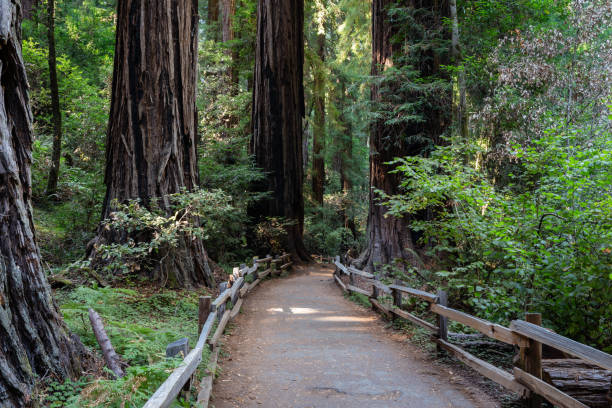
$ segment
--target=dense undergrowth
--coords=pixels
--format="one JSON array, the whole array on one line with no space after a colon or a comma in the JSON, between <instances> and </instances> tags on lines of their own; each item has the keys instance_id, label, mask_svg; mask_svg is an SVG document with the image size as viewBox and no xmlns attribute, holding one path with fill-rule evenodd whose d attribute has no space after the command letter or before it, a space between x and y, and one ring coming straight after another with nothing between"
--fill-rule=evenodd
<instances>
[{"instance_id":1,"label":"dense undergrowth","mask_svg":"<svg viewBox=\"0 0 612 408\"><path fill-rule=\"evenodd\" d=\"M180 362L182 358L166 359L165 350L168 344L178 339L187 337L192 348L198 340L197 328L198 296L207 294L203 291L161 290L153 287L113 288L104 288L94 285L90 287L81 286L69 291L60 291L56 293L65 320L71 331L79 336L84 345L94 350L98 347L88 316L88 309L93 307L103 319L107 333L116 351L127 365L126 376L118 380L113 379L109 371L100 378L95 371L75 383L65 385L53 384L40 396L50 407L141 407ZM203 362L208 360L208 349L204 349ZM175 406L191 406L186 402L178 402Z\"/></svg>"}]
</instances>

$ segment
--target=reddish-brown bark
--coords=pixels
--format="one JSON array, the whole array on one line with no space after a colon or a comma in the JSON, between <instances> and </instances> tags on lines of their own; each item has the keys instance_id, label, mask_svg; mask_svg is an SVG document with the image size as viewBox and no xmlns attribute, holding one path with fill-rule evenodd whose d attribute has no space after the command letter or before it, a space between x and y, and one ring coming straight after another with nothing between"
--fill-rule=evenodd
<instances>
[{"instance_id":1,"label":"reddish-brown bark","mask_svg":"<svg viewBox=\"0 0 612 408\"><path fill-rule=\"evenodd\" d=\"M320 205L323 204L325 173L325 79L323 66L315 67L314 78L314 111L313 148L312 171L312 182L313 200ZM322 66L325 61L325 33L320 33L317 37L317 53Z\"/></svg>"},{"instance_id":2,"label":"reddish-brown bark","mask_svg":"<svg viewBox=\"0 0 612 408\"><path fill-rule=\"evenodd\" d=\"M270 197L253 204L249 210L255 221L263 220L267 217L283 217L294 223L287 228L287 249L300 259L309 259L303 244L304 208L303 194L302 139L302 119L304 114L303 63L304 58L303 23L304 23L303 0L259 0L257 12L257 32L254 83L251 150L255 156L256 165L267 173L265 180L254 187L256 191L271 191Z\"/></svg>"},{"instance_id":3,"label":"reddish-brown bark","mask_svg":"<svg viewBox=\"0 0 612 408\"><path fill-rule=\"evenodd\" d=\"M196 92L198 25L197 0L118 0L116 45L109 126L107 140L105 183L107 187L102 216L106 219L113 208L113 201L125 202L137 198L143 205L149 206L154 199L162 209L170 210L169 195L186 190L194 190L198 185L198 174L196 150L197 130ZM158 254L152 274L153 279L184 287L206 284L212 286L214 282L207 255L200 240L185 236L177 249L169 249L162 254ZM107 232L101 229L101 241L121 241L126 238L121 231Z\"/></svg>"},{"instance_id":4,"label":"reddish-brown bark","mask_svg":"<svg viewBox=\"0 0 612 408\"><path fill-rule=\"evenodd\" d=\"M420 113L424 120L404 122L396 125L389 125L383 120L376 121L371 125L370 142L370 188L368 223L367 230L368 246L355 263L362 268L370 270L376 269L376 265L390 264L399 259L415 264L415 240L410 230L410 221L408 217L399 218L387 215L386 208L379 204L375 190L380 190L389 195L400 194L401 175L390 173L395 167L385 164L397 157L422 154L426 146L439 144L441 136L449 123L443 110L431 107L441 104L428 102L427 98L436 98L446 100L438 95L427 95L416 91L401 96L407 100L420 100L424 107ZM387 11L390 6L397 3L393 0L372 0L372 73L374 77L382 75L386 68L395 65L394 56L406 50L401 47L405 44L396 40L401 28L390 21ZM442 17L449 17L449 7L447 1L422 0L415 2L404 1L400 5L426 9L428 13L415 14L416 18L424 18L420 22L427 28L444 30L442 24ZM443 58L431 49L419 56L422 62L417 65L422 78L440 74L440 65ZM386 102L389 96L396 98L399 93L395 92L392 84L385 83L384 87L376 83L372 86L371 98L374 103ZM422 38L405 38L405 42L425 40ZM449 91L448 100L448 113L451 109Z\"/></svg>"}]
</instances>

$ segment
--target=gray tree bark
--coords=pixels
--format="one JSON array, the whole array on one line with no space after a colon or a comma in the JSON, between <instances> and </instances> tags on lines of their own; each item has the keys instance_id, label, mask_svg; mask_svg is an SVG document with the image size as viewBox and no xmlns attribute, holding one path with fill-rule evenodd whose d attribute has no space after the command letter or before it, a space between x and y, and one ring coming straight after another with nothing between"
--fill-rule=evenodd
<instances>
[{"instance_id":1,"label":"gray tree bark","mask_svg":"<svg viewBox=\"0 0 612 408\"><path fill-rule=\"evenodd\" d=\"M52 298L51 291L43 270L35 237L31 205L31 175L32 117L29 103L27 79L21 49L21 10L19 0L0 0L0 237L0 407L26 407L32 403L31 394L36 378L52 376L62 379L81 375L81 353L83 349L78 339L71 336Z\"/></svg>"}]
</instances>

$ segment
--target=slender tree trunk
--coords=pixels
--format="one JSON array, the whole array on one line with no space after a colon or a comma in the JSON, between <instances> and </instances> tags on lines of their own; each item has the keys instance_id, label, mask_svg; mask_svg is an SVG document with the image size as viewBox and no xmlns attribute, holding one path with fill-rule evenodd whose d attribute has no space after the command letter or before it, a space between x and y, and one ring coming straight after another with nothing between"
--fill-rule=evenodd
<instances>
[{"instance_id":1,"label":"slender tree trunk","mask_svg":"<svg viewBox=\"0 0 612 408\"><path fill-rule=\"evenodd\" d=\"M78 339L71 336L52 297L51 291L44 273L35 237L31 206L31 172L32 117L29 104L27 79L21 51L20 4L18 0L0 0L0 84L0 190L0 406L9 408L30 406L32 399L31 395L36 377L73 378L81 374L80 360L83 348Z\"/></svg>"},{"instance_id":2,"label":"slender tree trunk","mask_svg":"<svg viewBox=\"0 0 612 408\"><path fill-rule=\"evenodd\" d=\"M209 31L209 32L215 40L218 40L218 35L219 31L217 26L219 21L219 0L208 0L208 14L207 18L208 26L213 28L214 31Z\"/></svg>"},{"instance_id":3,"label":"slender tree trunk","mask_svg":"<svg viewBox=\"0 0 612 408\"><path fill-rule=\"evenodd\" d=\"M222 0L222 42L227 43L234 40L233 20L235 15L235 0ZM227 52L232 59L231 65L228 74L231 84L237 84L238 80L237 61L238 57L237 52L231 48Z\"/></svg>"},{"instance_id":4,"label":"slender tree trunk","mask_svg":"<svg viewBox=\"0 0 612 408\"><path fill-rule=\"evenodd\" d=\"M256 222L264 220L268 217L283 217L293 223L287 227L287 249L300 259L310 259L303 244L304 208L303 194L302 139L302 120L304 113L303 67L304 55L304 42L303 35L304 13L303 0L259 0L257 12L257 35L254 80L253 109L253 133L251 141L251 149L255 156L256 165L264 170L267 175L266 179L253 186L256 191L270 191L271 195L251 206L249 212Z\"/></svg>"},{"instance_id":5,"label":"slender tree trunk","mask_svg":"<svg viewBox=\"0 0 612 408\"><path fill-rule=\"evenodd\" d=\"M51 196L56 194L59 175L61 152L62 130L62 123L60 107L56 62L55 36L54 32L55 16L55 0L47 0L48 22L48 59L50 82L52 113L52 119L54 131L51 164L46 191L46 196Z\"/></svg>"},{"instance_id":6,"label":"slender tree trunk","mask_svg":"<svg viewBox=\"0 0 612 408\"><path fill-rule=\"evenodd\" d=\"M350 175L351 163L353 163L353 139L351 121L345 116L345 110L349 104L344 79L341 79L341 94L339 104L341 110L340 119L345 128L345 130L340 138L340 149L339 153L340 159L340 186L345 198L344 207L342 215L344 222L344 227L350 230L355 239L358 235L354 219L346 209L353 205L351 197L353 186L352 180Z\"/></svg>"},{"instance_id":7,"label":"slender tree trunk","mask_svg":"<svg viewBox=\"0 0 612 408\"><path fill-rule=\"evenodd\" d=\"M198 187L198 174L196 150L197 130L196 91L198 27L197 0L182 1L172 0L118 0L116 45L110 116L107 140L105 181L107 189L101 218L106 219L113 210L113 201L125 202L132 199L139 199L142 205L149 207L154 200L161 209L170 211L169 195L186 190L191 191ZM181 287L197 286L201 284L214 285L213 277L201 239L184 236L177 249L169 249L155 259L152 278ZM120 231L107 232L101 227L100 237L103 242L125 241L125 233Z\"/></svg>"},{"instance_id":8,"label":"slender tree trunk","mask_svg":"<svg viewBox=\"0 0 612 408\"><path fill-rule=\"evenodd\" d=\"M415 240L410 229L410 220L406 217L399 218L388 215L386 208L378 204L376 190L380 190L389 195L400 194L401 175L390 173L395 167L385 164L397 157L421 154L428 148L440 142L440 136L448 125L445 112L450 110L452 102L449 88L448 107L445 95L432 95L418 91L402 94L392 84L386 83L383 88L377 84L372 85L371 98L374 104L396 100L400 96L407 101L420 102L422 120L393 125L389 125L383 120L377 120L371 125L370 140L370 191L367 233L368 237L368 246L355 263L358 267L374 271L378 265L390 264L398 260L408 261L414 265L418 264L415 258ZM391 67L396 63L393 58L396 53L403 52L405 43L419 43L427 40L419 30L409 32L403 44L395 38L403 27L396 26L390 21L387 10L392 5L397 3L393 0L372 0L372 76L382 76L386 68ZM422 13L414 14L423 19L422 24L427 28L444 30L441 24L441 16L449 17L447 1L428 0L418 3ZM419 65L421 78L440 76L440 64L444 61L444 57L437 54L432 48L414 56L422 61ZM407 1L399 5L409 6Z\"/></svg>"},{"instance_id":9,"label":"slender tree trunk","mask_svg":"<svg viewBox=\"0 0 612 408\"><path fill-rule=\"evenodd\" d=\"M468 136L468 126L466 100L466 95L465 74L463 68L457 74L456 86L457 86L459 93L458 101L455 90L453 90L453 120L458 127L463 140L466 140ZM459 45L459 29L456 0L449 0L450 10L450 14L452 23L451 56L455 65L460 65L461 61L461 55Z\"/></svg>"},{"instance_id":10,"label":"slender tree trunk","mask_svg":"<svg viewBox=\"0 0 612 408\"><path fill-rule=\"evenodd\" d=\"M320 62L315 68L314 77L314 108L315 114L313 134L313 150L312 173L312 184L313 198L319 205L323 205L324 186L325 176L325 77L325 73L324 69L325 59L325 33L319 33L317 37L317 52Z\"/></svg>"}]
</instances>

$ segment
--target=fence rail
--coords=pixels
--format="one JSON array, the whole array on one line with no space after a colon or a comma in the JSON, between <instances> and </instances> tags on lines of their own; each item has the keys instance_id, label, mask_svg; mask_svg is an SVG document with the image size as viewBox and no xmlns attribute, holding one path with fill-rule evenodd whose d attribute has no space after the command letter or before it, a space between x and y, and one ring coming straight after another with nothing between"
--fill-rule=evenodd
<instances>
[{"instance_id":1,"label":"fence rail","mask_svg":"<svg viewBox=\"0 0 612 408\"><path fill-rule=\"evenodd\" d=\"M289 254L283 254L277 257L267 256L261 259L254 258L251 268L245 265L235 268L227 288L211 303L209 297L201 297L199 303L198 319L201 327L198 341L194 349L190 351L179 366L170 375L145 404L142 408L164 408L170 406L183 390L190 387L191 380L202 360L202 356L205 346L211 350L208 367L208 374L200 383L197 401L199 407L207 408L210 397L219 350L217 344L228 322L239 313L244 298L267 276L277 276L293 264ZM258 268L264 264L265 270L259 273ZM215 321L219 321L215 330L211 337ZM228 302L232 302L233 308L229 309ZM253 280L249 284L247 280Z\"/></svg>"},{"instance_id":2,"label":"fence rail","mask_svg":"<svg viewBox=\"0 0 612 408\"><path fill-rule=\"evenodd\" d=\"M379 282L374 275L342 264L337 256L333 263L335 267L334 278L343 291L359 293L368 296L373 308L390 318L402 318L433 332L433 340L438 347L452 354L458 359L484 376L529 400L530 406L538 406L539 397L543 397L556 406L563 408L589 407L542 379L542 344L576 357L607 370L612 371L612 356L604 352L574 341L530 322L521 320L514 320L508 328L448 307L445 292L441 291L435 294L397 284L385 285ZM448 342L447 319L456 321L498 341L519 347L517 365L511 373L478 358L459 346ZM438 326L402 309L403 294L429 303L429 310L438 316ZM356 275L373 288L371 292L356 286ZM392 295L393 305L384 303L379 297L379 291ZM342 274L348 276L348 284L341 279ZM531 318L535 314L528 314L527 318ZM612 388L609 395L612 396Z\"/></svg>"}]
</instances>

